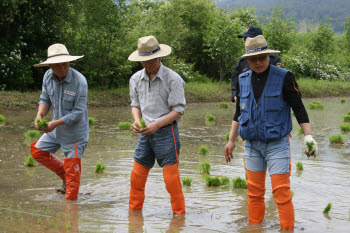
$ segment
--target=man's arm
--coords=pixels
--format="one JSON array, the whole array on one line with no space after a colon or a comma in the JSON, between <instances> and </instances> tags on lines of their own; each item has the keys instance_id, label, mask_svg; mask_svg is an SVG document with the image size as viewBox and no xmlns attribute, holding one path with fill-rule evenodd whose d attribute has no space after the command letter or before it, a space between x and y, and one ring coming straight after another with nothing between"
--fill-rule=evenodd
<instances>
[{"instance_id":1,"label":"man's arm","mask_svg":"<svg viewBox=\"0 0 350 233\"><path fill-rule=\"evenodd\" d=\"M141 125L140 122L141 116L142 118L141 109L137 107L132 107L132 110L131 110L134 121L134 123L132 125L132 130L136 133L140 133L140 129L137 127Z\"/></svg>"},{"instance_id":2,"label":"man's arm","mask_svg":"<svg viewBox=\"0 0 350 233\"><path fill-rule=\"evenodd\" d=\"M239 123L236 121L232 121L232 125L230 133L229 139L225 147L225 154L226 162L230 162L233 157L232 153L235 147L235 142L238 135L238 133Z\"/></svg>"}]
</instances>

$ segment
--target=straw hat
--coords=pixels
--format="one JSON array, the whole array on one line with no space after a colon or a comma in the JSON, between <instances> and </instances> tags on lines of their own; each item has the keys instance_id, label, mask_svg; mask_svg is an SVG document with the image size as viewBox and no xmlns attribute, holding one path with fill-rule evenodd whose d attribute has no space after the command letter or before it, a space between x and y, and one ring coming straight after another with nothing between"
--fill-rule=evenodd
<instances>
[{"instance_id":1,"label":"straw hat","mask_svg":"<svg viewBox=\"0 0 350 233\"><path fill-rule=\"evenodd\" d=\"M265 36L259 35L253 38L248 37L245 42L245 49L246 53L242 56L244 57L253 56L261 54L274 53L278 53L281 51L273 50L269 49L266 41L264 37Z\"/></svg>"},{"instance_id":2,"label":"straw hat","mask_svg":"<svg viewBox=\"0 0 350 233\"><path fill-rule=\"evenodd\" d=\"M133 61L146 61L151 60L155 58L162 57L166 56L170 54L172 50L170 46L163 44L159 44L157 40L154 36L145 36L147 37L143 37L138 40L138 49L131 54L128 58L128 60Z\"/></svg>"},{"instance_id":3,"label":"straw hat","mask_svg":"<svg viewBox=\"0 0 350 233\"><path fill-rule=\"evenodd\" d=\"M57 43L52 45L48 48L48 51L47 60L38 64L33 65L36 67L38 67L47 66L51 64L61 63L73 61L83 57L85 55L79 56L73 56L69 55L69 53L65 45Z\"/></svg>"}]
</instances>

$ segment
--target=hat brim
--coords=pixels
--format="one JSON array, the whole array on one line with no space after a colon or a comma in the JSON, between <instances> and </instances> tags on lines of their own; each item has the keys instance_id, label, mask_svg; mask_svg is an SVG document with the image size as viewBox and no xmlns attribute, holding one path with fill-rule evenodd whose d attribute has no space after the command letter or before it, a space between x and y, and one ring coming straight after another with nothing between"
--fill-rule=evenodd
<instances>
[{"instance_id":1,"label":"hat brim","mask_svg":"<svg viewBox=\"0 0 350 233\"><path fill-rule=\"evenodd\" d=\"M163 57L167 56L171 53L172 49L170 46L163 44L159 44L160 49L157 53L147 56L140 56L138 50L134 51L128 58L129 61L146 61L154 59L159 57Z\"/></svg>"},{"instance_id":2,"label":"hat brim","mask_svg":"<svg viewBox=\"0 0 350 233\"><path fill-rule=\"evenodd\" d=\"M49 66L50 64L54 64L61 63L70 62L81 58L85 55L79 56L63 55L65 56L60 56L49 58L45 61L38 64L33 65L34 67L38 67Z\"/></svg>"},{"instance_id":3,"label":"hat brim","mask_svg":"<svg viewBox=\"0 0 350 233\"><path fill-rule=\"evenodd\" d=\"M243 34L238 35L238 38L244 38L251 37L255 37L256 35L245 33Z\"/></svg>"},{"instance_id":4,"label":"hat brim","mask_svg":"<svg viewBox=\"0 0 350 233\"><path fill-rule=\"evenodd\" d=\"M258 52L250 53L242 55L242 57L248 57L257 55L261 54L276 53L280 53L280 51L267 49L267 50L260 51Z\"/></svg>"}]
</instances>

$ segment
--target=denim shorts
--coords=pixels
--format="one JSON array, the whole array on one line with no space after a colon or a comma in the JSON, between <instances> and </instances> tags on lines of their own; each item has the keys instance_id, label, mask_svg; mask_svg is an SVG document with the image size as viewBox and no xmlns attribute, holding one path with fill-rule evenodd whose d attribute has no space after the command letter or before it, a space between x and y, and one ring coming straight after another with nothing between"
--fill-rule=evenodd
<instances>
[{"instance_id":1,"label":"denim shorts","mask_svg":"<svg viewBox=\"0 0 350 233\"><path fill-rule=\"evenodd\" d=\"M37 148L38 148L43 151L47 151L53 154L56 153L61 147L65 157L66 158L82 158L84 151L87 146L88 142L88 138L84 138L79 140L80 141L69 143L61 143L57 142L56 137L55 130L53 131L48 133L44 133L37 142L35 146Z\"/></svg>"},{"instance_id":2,"label":"denim shorts","mask_svg":"<svg viewBox=\"0 0 350 233\"><path fill-rule=\"evenodd\" d=\"M151 168L153 167L156 159L160 167L167 165L171 165L177 163L180 150L179 132L177 123L172 123L174 124L167 125L158 129L154 134L150 135L145 135L141 133L139 135L138 143L135 150L134 160L138 163L144 166Z\"/></svg>"},{"instance_id":3,"label":"denim shorts","mask_svg":"<svg viewBox=\"0 0 350 233\"><path fill-rule=\"evenodd\" d=\"M285 174L290 173L290 147L289 138L290 137L286 136L281 139L267 143L260 141L252 141L246 140L244 146L245 150L244 151L245 160L247 169L254 172L259 172L269 170L269 175L280 174Z\"/></svg>"}]
</instances>

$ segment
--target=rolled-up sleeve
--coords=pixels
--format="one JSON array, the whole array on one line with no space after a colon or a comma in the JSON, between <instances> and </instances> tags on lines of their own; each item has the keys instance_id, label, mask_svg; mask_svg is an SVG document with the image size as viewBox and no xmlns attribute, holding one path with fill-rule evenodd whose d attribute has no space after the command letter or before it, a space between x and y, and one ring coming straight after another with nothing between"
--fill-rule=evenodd
<instances>
[{"instance_id":1,"label":"rolled-up sleeve","mask_svg":"<svg viewBox=\"0 0 350 233\"><path fill-rule=\"evenodd\" d=\"M64 124L70 126L81 119L83 115L86 108L87 102L88 87L87 84L80 84L82 85L78 88L78 92L76 95L75 102L72 111L68 114L61 118L63 119Z\"/></svg>"},{"instance_id":2,"label":"rolled-up sleeve","mask_svg":"<svg viewBox=\"0 0 350 233\"><path fill-rule=\"evenodd\" d=\"M138 93L136 86L136 83L135 76L132 76L129 82L129 87L130 89L129 94L131 101L131 107L141 108L140 107L140 105Z\"/></svg>"},{"instance_id":3,"label":"rolled-up sleeve","mask_svg":"<svg viewBox=\"0 0 350 233\"><path fill-rule=\"evenodd\" d=\"M185 87L185 83L179 76L179 79L172 82L171 83L171 87L168 99L168 103L169 105L172 110L180 113L183 115L185 111L185 109L186 101L184 91Z\"/></svg>"},{"instance_id":4,"label":"rolled-up sleeve","mask_svg":"<svg viewBox=\"0 0 350 233\"><path fill-rule=\"evenodd\" d=\"M52 103L51 102L49 95L49 90L47 89L46 82L47 78L47 74L45 74L43 81L42 88L42 92L40 96L40 99L39 104L44 104L50 108Z\"/></svg>"}]
</instances>

